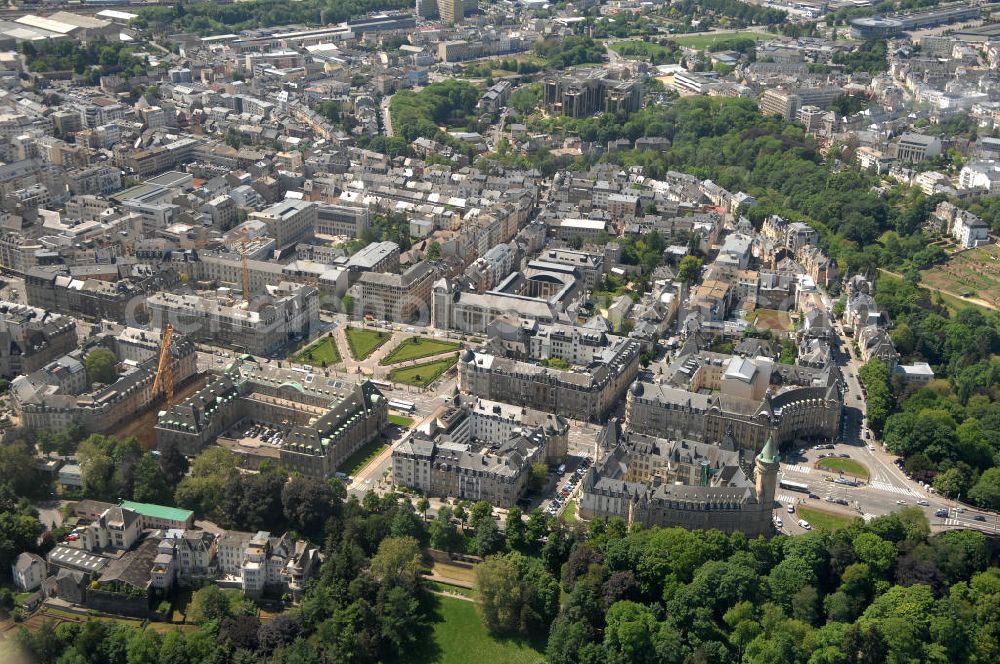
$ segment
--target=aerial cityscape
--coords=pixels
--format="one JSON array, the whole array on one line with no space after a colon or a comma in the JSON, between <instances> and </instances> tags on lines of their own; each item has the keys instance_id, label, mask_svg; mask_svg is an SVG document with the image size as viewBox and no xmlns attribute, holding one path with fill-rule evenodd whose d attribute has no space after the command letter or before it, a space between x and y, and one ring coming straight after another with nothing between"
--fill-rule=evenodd
<instances>
[{"instance_id":1,"label":"aerial cityscape","mask_svg":"<svg viewBox=\"0 0 1000 664\"><path fill-rule=\"evenodd\" d=\"M1000 3L992 0L177 0L11 0L0 8L0 662L15 664L537 664L885 664L1000 662Z\"/></svg>"}]
</instances>

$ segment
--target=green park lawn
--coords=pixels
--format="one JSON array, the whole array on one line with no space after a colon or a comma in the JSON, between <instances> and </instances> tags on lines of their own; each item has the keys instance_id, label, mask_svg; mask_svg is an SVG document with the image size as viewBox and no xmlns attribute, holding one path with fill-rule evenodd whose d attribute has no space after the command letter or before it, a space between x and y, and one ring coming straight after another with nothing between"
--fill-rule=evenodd
<instances>
[{"instance_id":1,"label":"green park lawn","mask_svg":"<svg viewBox=\"0 0 1000 664\"><path fill-rule=\"evenodd\" d=\"M389 414L388 419L389 423L403 428L408 428L413 424L413 419L409 417L399 415Z\"/></svg>"},{"instance_id":2,"label":"green park lawn","mask_svg":"<svg viewBox=\"0 0 1000 664\"><path fill-rule=\"evenodd\" d=\"M818 468L835 472L842 472L847 475L851 475L861 479L868 480L869 476L869 472L865 466L859 462L853 459L845 458L832 457L820 460L816 464Z\"/></svg>"},{"instance_id":3,"label":"green park lawn","mask_svg":"<svg viewBox=\"0 0 1000 664\"><path fill-rule=\"evenodd\" d=\"M341 358L335 340L328 336L320 339L301 350L294 356L294 361L303 364L319 367L325 367L334 365L340 362Z\"/></svg>"},{"instance_id":4,"label":"green park lawn","mask_svg":"<svg viewBox=\"0 0 1000 664\"><path fill-rule=\"evenodd\" d=\"M392 370L389 374L388 379L393 382L400 383L422 388L429 386L456 363L458 357L457 353L446 358L424 363Z\"/></svg>"},{"instance_id":5,"label":"green park lawn","mask_svg":"<svg viewBox=\"0 0 1000 664\"><path fill-rule=\"evenodd\" d=\"M380 438L376 439L365 445L352 454L342 463L338 469L341 472L345 473L352 478L389 446Z\"/></svg>"},{"instance_id":6,"label":"green park lawn","mask_svg":"<svg viewBox=\"0 0 1000 664\"><path fill-rule=\"evenodd\" d=\"M442 664L467 664L472 661L484 664L539 664L545 661L543 652L525 641L506 639L496 639L489 635L482 623L474 602L463 599L443 596L434 596L436 604L432 619L432 634L429 640L417 646L406 659L411 662Z\"/></svg>"},{"instance_id":7,"label":"green park lawn","mask_svg":"<svg viewBox=\"0 0 1000 664\"><path fill-rule=\"evenodd\" d=\"M764 32L748 31L741 31L743 32L710 34L679 35L670 37L671 40L682 46L698 49L704 49L718 42L744 38L752 38L756 40L762 40L775 37Z\"/></svg>"},{"instance_id":8,"label":"green park lawn","mask_svg":"<svg viewBox=\"0 0 1000 664\"><path fill-rule=\"evenodd\" d=\"M438 340L415 336L411 336L400 343L380 361L380 364L386 366L408 361L441 354L446 352L459 350L462 346L457 343Z\"/></svg>"},{"instance_id":9,"label":"green park lawn","mask_svg":"<svg viewBox=\"0 0 1000 664\"><path fill-rule=\"evenodd\" d=\"M568 523L572 523L578 521L577 512L577 503L576 499L568 501L564 510L561 515L562 520Z\"/></svg>"},{"instance_id":10,"label":"green park lawn","mask_svg":"<svg viewBox=\"0 0 1000 664\"><path fill-rule=\"evenodd\" d=\"M810 507L800 506L798 512L800 518L806 520L813 528L831 531L837 530L847 526L855 519L852 517Z\"/></svg>"},{"instance_id":11,"label":"green park lawn","mask_svg":"<svg viewBox=\"0 0 1000 664\"><path fill-rule=\"evenodd\" d=\"M345 334L351 353L355 360L364 360L390 339L391 335L386 332L361 328L349 327L345 328Z\"/></svg>"}]
</instances>

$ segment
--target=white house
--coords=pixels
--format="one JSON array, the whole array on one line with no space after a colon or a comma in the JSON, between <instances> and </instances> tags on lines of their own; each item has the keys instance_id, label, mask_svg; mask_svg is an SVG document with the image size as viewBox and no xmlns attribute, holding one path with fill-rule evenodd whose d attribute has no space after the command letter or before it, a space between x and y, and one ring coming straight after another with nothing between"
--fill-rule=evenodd
<instances>
[{"instance_id":1,"label":"white house","mask_svg":"<svg viewBox=\"0 0 1000 664\"><path fill-rule=\"evenodd\" d=\"M964 189L983 189L992 195L1000 194L1000 162L993 160L977 160L969 163L962 168L959 177L959 188Z\"/></svg>"},{"instance_id":2,"label":"white house","mask_svg":"<svg viewBox=\"0 0 1000 664\"><path fill-rule=\"evenodd\" d=\"M953 237L964 247L970 248L989 243L988 227L986 223L976 216L969 214L961 214L956 217L952 230Z\"/></svg>"},{"instance_id":3,"label":"white house","mask_svg":"<svg viewBox=\"0 0 1000 664\"><path fill-rule=\"evenodd\" d=\"M26 592L31 591L39 587L45 579L47 566L45 560L41 557L33 553L21 553L17 558L12 566L12 570L13 580L15 584L21 591Z\"/></svg>"}]
</instances>

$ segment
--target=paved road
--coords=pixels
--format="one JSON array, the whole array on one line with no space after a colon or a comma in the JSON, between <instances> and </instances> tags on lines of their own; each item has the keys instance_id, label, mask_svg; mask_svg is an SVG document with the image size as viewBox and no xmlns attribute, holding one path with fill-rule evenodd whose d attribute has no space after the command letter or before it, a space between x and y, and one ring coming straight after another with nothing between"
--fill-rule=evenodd
<instances>
[{"instance_id":1,"label":"paved road","mask_svg":"<svg viewBox=\"0 0 1000 664\"><path fill-rule=\"evenodd\" d=\"M392 95L384 97L381 103L381 110L383 121L383 128L386 136L391 137L394 135L389 107L392 99Z\"/></svg>"}]
</instances>

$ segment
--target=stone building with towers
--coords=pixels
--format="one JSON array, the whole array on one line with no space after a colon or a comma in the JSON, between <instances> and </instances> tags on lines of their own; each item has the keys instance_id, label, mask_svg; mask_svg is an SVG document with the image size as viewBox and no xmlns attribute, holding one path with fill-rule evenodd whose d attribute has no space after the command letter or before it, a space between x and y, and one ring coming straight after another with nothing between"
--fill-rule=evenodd
<instances>
[{"instance_id":1,"label":"stone building with towers","mask_svg":"<svg viewBox=\"0 0 1000 664\"><path fill-rule=\"evenodd\" d=\"M750 464L747 451L731 437L718 446L640 436L631 433L620 439L613 449L590 468L582 480L579 514L585 519L617 517L625 519L628 525L716 529L727 533L742 532L751 537L773 533L773 513L780 457L774 437L770 437Z\"/></svg>"},{"instance_id":2,"label":"stone building with towers","mask_svg":"<svg viewBox=\"0 0 1000 664\"><path fill-rule=\"evenodd\" d=\"M826 441L835 438L838 433L843 402L841 391L842 377L836 365L830 363L820 368L782 364L765 357L749 358L700 350L697 346L688 344L657 381L632 383L627 393L625 417L626 427L635 433L718 444L728 435L742 448L754 452L759 451L770 437L779 446L806 439Z\"/></svg>"}]
</instances>

